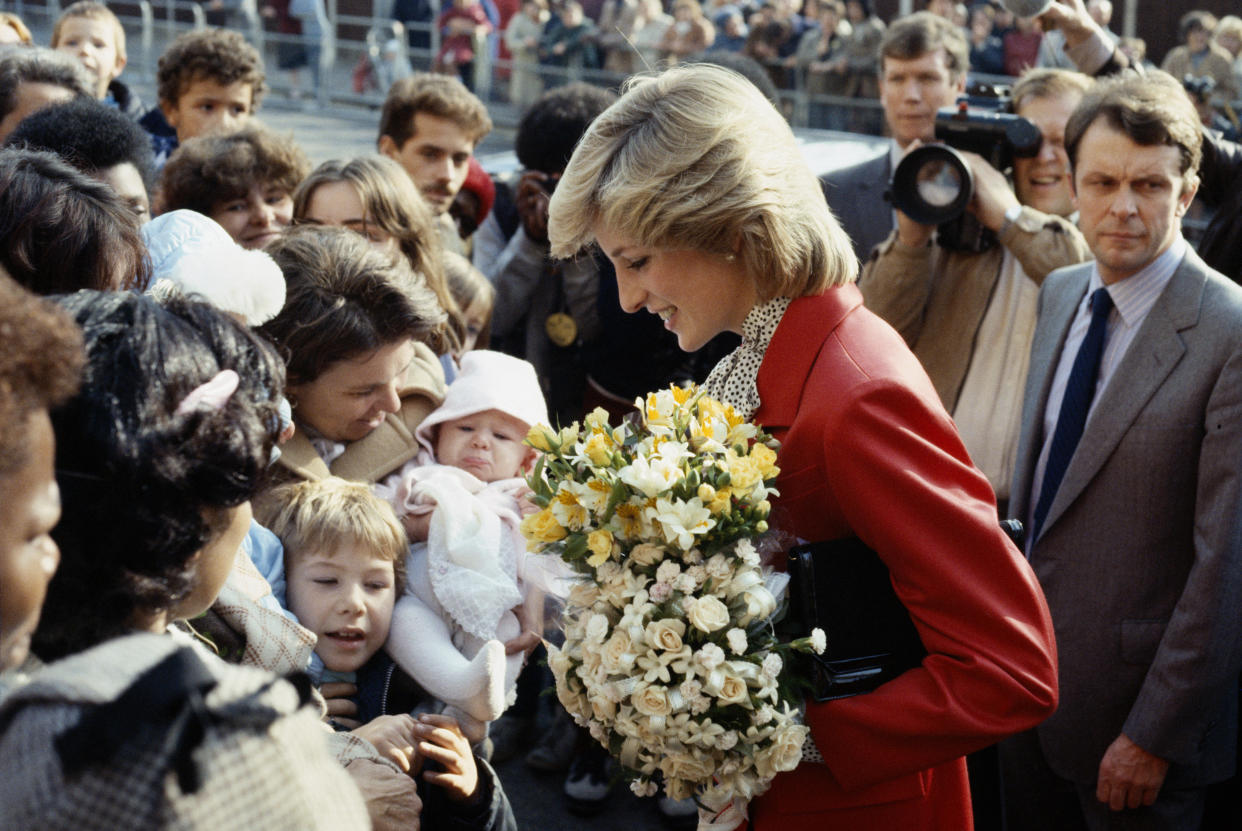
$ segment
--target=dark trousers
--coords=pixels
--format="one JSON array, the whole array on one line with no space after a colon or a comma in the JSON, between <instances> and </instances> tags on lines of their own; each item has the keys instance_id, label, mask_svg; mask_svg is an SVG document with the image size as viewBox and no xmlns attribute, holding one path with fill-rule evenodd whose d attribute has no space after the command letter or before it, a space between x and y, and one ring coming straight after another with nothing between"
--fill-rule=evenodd
<instances>
[{"instance_id":1,"label":"dark trousers","mask_svg":"<svg viewBox=\"0 0 1242 831\"><path fill-rule=\"evenodd\" d=\"M1202 831L1206 788L1178 789L1162 788L1153 806L1113 811L1095 798L1096 785L1077 783L1058 776L1047 763L1033 730L1006 740L999 745L1006 831L1169 831Z\"/></svg>"}]
</instances>

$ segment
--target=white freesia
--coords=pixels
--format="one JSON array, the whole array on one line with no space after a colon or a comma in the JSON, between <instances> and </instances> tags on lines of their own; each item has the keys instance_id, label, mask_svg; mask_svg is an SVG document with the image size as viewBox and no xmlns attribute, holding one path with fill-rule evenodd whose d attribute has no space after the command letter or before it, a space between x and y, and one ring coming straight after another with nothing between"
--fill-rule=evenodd
<instances>
[{"instance_id":1,"label":"white freesia","mask_svg":"<svg viewBox=\"0 0 1242 831\"><path fill-rule=\"evenodd\" d=\"M646 509L644 515L661 528L666 541L677 546L683 551L689 551L694 545L696 535L705 534L716 526L716 521L697 496L687 501L658 498L655 506Z\"/></svg>"},{"instance_id":2,"label":"white freesia","mask_svg":"<svg viewBox=\"0 0 1242 831\"><path fill-rule=\"evenodd\" d=\"M622 482L637 490L647 497L655 497L673 487L683 476L681 468L674 462L670 462L660 457L651 457L639 456L630 464L620 470L617 475Z\"/></svg>"}]
</instances>

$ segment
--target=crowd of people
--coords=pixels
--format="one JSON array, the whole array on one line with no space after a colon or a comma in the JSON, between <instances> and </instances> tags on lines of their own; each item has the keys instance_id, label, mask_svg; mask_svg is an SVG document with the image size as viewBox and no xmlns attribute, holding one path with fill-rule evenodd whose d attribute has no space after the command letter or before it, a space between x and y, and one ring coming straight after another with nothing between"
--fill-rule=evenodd
<instances>
[{"instance_id":1,"label":"crowd of people","mask_svg":"<svg viewBox=\"0 0 1242 831\"><path fill-rule=\"evenodd\" d=\"M862 539L883 561L928 653L921 664L867 695L804 705L811 736L801 764L750 805L750 828L1232 828L1242 815L1235 793L1242 637L1242 421L1242 147L1226 136L1239 84L1242 21L1190 12L1162 72L1109 30L1109 0L1059 0L1038 20L1017 20L1000 6L942 3L885 24L865 0L761 3L528 0L502 20L491 0L446 5L433 70L398 79L386 92L372 154L312 164L295 138L263 126L266 63L242 31L216 27L180 34L161 55L152 107L125 83L126 32L105 3L83 0L64 9L44 49L14 15L1 20L0 129L0 828L198 827L512 829L518 826L494 762L524 753L530 766L564 772L564 796L575 813L601 811L613 782L610 754L559 709L542 732L540 650L557 636L558 597L571 575L526 553L519 526L534 509L525 480L538 455L522 441L536 424L568 424L599 408L621 418L650 390L695 382L782 440L774 523L789 540ZM1004 170L968 151L970 238L896 208L884 194L904 156L934 141L936 113L966 91L968 73L1015 75L1009 108L1039 131L1038 149ZM804 163L773 89L798 85L818 94L824 124L890 136L889 151L818 179ZM471 87L474 59L494 30L509 48L520 176L491 178L473 154L494 123ZM572 79L574 68L626 73L667 67L618 91ZM669 823L723 828L691 801L659 798ZM1215 210L1195 252L1180 227L1196 199ZM753 58L746 77L712 62L721 51ZM880 126L837 99L875 98ZM998 522L1009 517L1025 528L1016 546Z\"/></svg>"}]
</instances>

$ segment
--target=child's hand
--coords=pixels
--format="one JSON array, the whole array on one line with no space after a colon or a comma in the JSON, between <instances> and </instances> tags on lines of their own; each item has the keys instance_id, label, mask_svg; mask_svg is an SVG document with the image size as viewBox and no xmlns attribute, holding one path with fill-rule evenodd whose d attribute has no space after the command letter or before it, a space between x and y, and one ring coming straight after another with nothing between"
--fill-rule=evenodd
<instances>
[{"instance_id":1,"label":"child's hand","mask_svg":"<svg viewBox=\"0 0 1242 831\"><path fill-rule=\"evenodd\" d=\"M525 487L517 496L517 503L520 515L526 517L538 513L541 509L533 500L534 493L529 487Z\"/></svg>"},{"instance_id":2,"label":"child's hand","mask_svg":"<svg viewBox=\"0 0 1242 831\"><path fill-rule=\"evenodd\" d=\"M356 685L343 682L330 682L322 685L320 691L324 698L327 706L327 721L335 726L340 725L351 730L359 727L361 723L354 718L357 714L357 704L350 699L358 692Z\"/></svg>"},{"instance_id":3,"label":"child's hand","mask_svg":"<svg viewBox=\"0 0 1242 831\"><path fill-rule=\"evenodd\" d=\"M350 732L365 739L375 746L382 757L392 760L404 771L409 772L415 756L416 721L408 714L380 716Z\"/></svg>"},{"instance_id":4,"label":"child's hand","mask_svg":"<svg viewBox=\"0 0 1242 831\"><path fill-rule=\"evenodd\" d=\"M411 543L427 541L429 534L429 528L432 514L427 512L422 514L408 514L402 517L402 524Z\"/></svg>"},{"instance_id":5,"label":"child's hand","mask_svg":"<svg viewBox=\"0 0 1242 831\"><path fill-rule=\"evenodd\" d=\"M421 758L438 762L443 767L443 771L425 770L423 774L424 781L445 789L449 798L458 803L476 802L482 796L479 792L479 779L473 753L456 720L448 716L436 714L423 714L414 728L416 738L420 739L416 749Z\"/></svg>"}]
</instances>

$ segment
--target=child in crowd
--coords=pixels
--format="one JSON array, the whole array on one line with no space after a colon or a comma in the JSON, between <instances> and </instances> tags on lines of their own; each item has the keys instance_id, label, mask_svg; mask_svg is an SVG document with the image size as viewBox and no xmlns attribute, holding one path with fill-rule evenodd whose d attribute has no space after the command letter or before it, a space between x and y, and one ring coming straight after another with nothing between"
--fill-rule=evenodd
<instances>
[{"instance_id":1,"label":"child in crowd","mask_svg":"<svg viewBox=\"0 0 1242 831\"><path fill-rule=\"evenodd\" d=\"M0 141L6 139L23 119L43 107L75 98L91 98L92 80L83 66L72 58L49 49L31 46L22 48L12 47L0 49Z\"/></svg>"},{"instance_id":2,"label":"child in crowd","mask_svg":"<svg viewBox=\"0 0 1242 831\"><path fill-rule=\"evenodd\" d=\"M24 290L0 271L0 673L19 667L26 659L48 584L59 561L58 548L49 535L60 517L60 501L54 474L54 439L48 411L68 398L76 389L83 360L80 334L66 313L51 303ZM0 674L0 696L5 684Z\"/></svg>"},{"instance_id":3,"label":"child in crowd","mask_svg":"<svg viewBox=\"0 0 1242 831\"><path fill-rule=\"evenodd\" d=\"M139 123L152 135L157 164L161 165L178 146L189 139L215 132L230 133L240 129L257 110L266 87L263 61L258 52L239 32L220 29L205 29L184 33L174 40L159 59L157 73L157 92L159 103Z\"/></svg>"},{"instance_id":4,"label":"child in crowd","mask_svg":"<svg viewBox=\"0 0 1242 831\"><path fill-rule=\"evenodd\" d=\"M116 108L136 122L147 110L138 97L118 78L127 64L126 39L124 30L118 18L105 4L96 0L80 0L65 9L54 25L50 44L51 48L69 55L80 61L96 82L93 92L96 98Z\"/></svg>"},{"instance_id":5,"label":"child in crowd","mask_svg":"<svg viewBox=\"0 0 1242 831\"><path fill-rule=\"evenodd\" d=\"M490 338L490 326L495 296L495 289L485 276L464 257L454 252L444 252L445 271L449 289L462 313L465 329L465 338L455 357L459 362L464 354L475 349L487 349Z\"/></svg>"},{"instance_id":6,"label":"child in crowd","mask_svg":"<svg viewBox=\"0 0 1242 831\"><path fill-rule=\"evenodd\" d=\"M160 183L162 206L165 211L188 209L207 215L220 224L240 246L250 249L262 248L292 222L294 191L310 169L308 157L292 137L278 135L254 122L230 134L199 137L188 142L174 153L164 168Z\"/></svg>"},{"instance_id":7,"label":"child in crowd","mask_svg":"<svg viewBox=\"0 0 1242 831\"><path fill-rule=\"evenodd\" d=\"M316 653L324 664L319 683L344 682L357 686L355 719L331 719L337 730L354 727L352 732L372 742L386 756L409 772L417 757L439 763L439 771L424 767L423 781L440 787L425 793L422 827L438 827L426 807L446 796L450 803L499 807L504 797L493 771L471 751L455 721L449 716L425 713L415 720L408 713L427 704L426 696L394 667L381 648L387 638L398 587L403 583L407 538L391 507L364 485L332 477L292 483L275 488L259 510L258 519L278 536L283 544L287 605L300 623L317 635ZM501 810L466 812L474 821L452 827L493 828L508 808ZM445 804L456 823L464 816L461 808Z\"/></svg>"},{"instance_id":8,"label":"child in crowd","mask_svg":"<svg viewBox=\"0 0 1242 831\"><path fill-rule=\"evenodd\" d=\"M437 25L442 34L442 46L436 57L436 67L437 71L460 78L468 87L472 88L476 43L481 41L491 30L491 25L481 4L476 0L452 0L451 6L440 15Z\"/></svg>"},{"instance_id":9,"label":"child in crowd","mask_svg":"<svg viewBox=\"0 0 1242 831\"><path fill-rule=\"evenodd\" d=\"M141 224L150 221L150 189L153 183L153 159L149 138L137 124L115 109L90 99L77 99L41 109L23 120L4 143L8 145L53 152L88 176L110 186L119 198L133 213Z\"/></svg>"},{"instance_id":10,"label":"child in crowd","mask_svg":"<svg viewBox=\"0 0 1242 831\"><path fill-rule=\"evenodd\" d=\"M536 646L542 629L542 589L552 588L551 581L528 566L519 529L527 487L522 477L529 469L536 451L522 443L532 425L547 422L546 408L533 367L528 362L496 352L474 351L463 355L459 377L449 386L443 405L425 418L415 432L423 450L415 460L376 489L392 500L411 540L405 594L396 602L388 651L395 661L433 695L480 722L494 720L504 709L524 660L524 648ZM512 611L521 605L522 621ZM506 659L506 645L514 651Z\"/></svg>"},{"instance_id":11,"label":"child in crowd","mask_svg":"<svg viewBox=\"0 0 1242 831\"><path fill-rule=\"evenodd\" d=\"M137 288L146 284L149 267L137 217L121 202L112 188L77 170L53 153L7 147L0 149L0 264L16 282L39 294L69 293L83 288L106 290Z\"/></svg>"}]
</instances>

